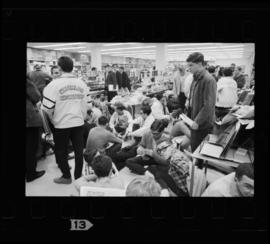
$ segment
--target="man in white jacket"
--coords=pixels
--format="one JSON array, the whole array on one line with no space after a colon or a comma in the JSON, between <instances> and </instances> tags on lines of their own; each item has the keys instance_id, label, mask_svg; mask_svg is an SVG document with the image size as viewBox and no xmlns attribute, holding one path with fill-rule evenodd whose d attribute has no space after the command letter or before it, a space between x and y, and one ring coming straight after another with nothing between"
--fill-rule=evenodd
<instances>
[{"instance_id":1,"label":"man in white jacket","mask_svg":"<svg viewBox=\"0 0 270 244\"><path fill-rule=\"evenodd\" d=\"M218 117L226 115L231 108L235 105L236 105L238 99L237 90L237 84L235 80L233 78L233 71L231 67L228 67L224 68L224 77L220 78L217 83L217 90L216 111L216 116Z\"/></svg>"},{"instance_id":2,"label":"man in white jacket","mask_svg":"<svg viewBox=\"0 0 270 244\"><path fill-rule=\"evenodd\" d=\"M89 88L80 80L79 80L71 73L73 69L73 60L69 57L64 56L59 58L58 65L62 74L60 78L54 80L45 87L43 94L42 108L46 111L55 129L54 137L55 147L55 153L56 161L62 173L62 177L54 179L54 182L60 184L69 184L72 182L70 170L67 159L68 155L68 144L70 139L74 148L75 158L75 167L74 178L76 179L81 177L83 164L83 130L84 120L86 119L89 93Z\"/></svg>"}]
</instances>

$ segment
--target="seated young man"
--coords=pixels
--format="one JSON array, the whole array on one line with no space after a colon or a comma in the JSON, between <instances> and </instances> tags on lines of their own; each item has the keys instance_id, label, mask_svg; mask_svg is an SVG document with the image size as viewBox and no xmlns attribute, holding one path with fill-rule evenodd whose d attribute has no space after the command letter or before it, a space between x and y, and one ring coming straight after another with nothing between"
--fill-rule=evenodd
<instances>
[{"instance_id":1,"label":"seated young man","mask_svg":"<svg viewBox=\"0 0 270 244\"><path fill-rule=\"evenodd\" d=\"M167 120L155 120L152 124L150 130L146 132L143 136L140 144L137 150L138 156L129 159L125 162L127 167L134 173L141 175L148 173L144 166L156 165L158 169L164 171L168 170L169 164L168 160L161 157L157 151L157 148L159 144L165 141L168 141L169 139L164 133L165 128L169 125Z\"/></svg>"},{"instance_id":2,"label":"seated young man","mask_svg":"<svg viewBox=\"0 0 270 244\"><path fill-rule=\"evenodd\" d=\"M106 129L108 124L108 120L105 116L101 116L98 120L98 126L90 130L87 141L86 148L84 155L85 160L87 161L90 165L92 161L97 152L104 153L105 153L109 156L114 153L121 149L122 140L118 138L112 133ZM114 145L108 148L108 143L114 143Z\"/></svg>"},{"instance_id":3,"label":"seated young man","mask_svg":"<svg viewBox=\"0 0 270 244\"><path fill-rule=\"evenodd\" d=\"M112 175L112 162L111 158L105 155L98 155L93 159L92 164L91 166L94 172L94 174L93 175L83 176L74 182L75 187L79 192L81 186L89 186L98 187L111 188L115 188L124 189L124 184L121 178Z\"/></svg>"},{"instance_id":4,"label":"seated young man","mask_svg":"<svg viewBox=\"0 0 270 244\"><path fill-rule=\"evenodd\" d=\"M242 163L237 167L236 171L221 178L211 183L202 195L204 197L253 197L254 195L254 167L252 163Z\"/></svg>"},{"instance_id":5,"label":"seated young man","mask_svg":"<svg viewBox=\"0 0 270 244\"><path fill-rule=\"evenodd\" d=\"M130 133L131 136L138 137L142 137L144 133L148 131L150 128L155 119L154 118L151 112L151 107L149 106L143 106L141 109L140 113L141 115L138 119L133 122L135 125L137 122L140 126L140 128Z\"/></svg>"},{"instance_id":6,"label":"seated young man","mask_svg":"<svg viewBox=\"0 0 270 244\"><path fill-rule=\"evenodd\" d=\"M90 124L96 124L97 126L98 118L102 116L102 112L101 111L98 107L98 104L96 103L97 102L91 101L89 105L90 109L87 112L87 117L86 121Z\"/></svg>"},{"instance_id":7,"label":"seated young man","mask_svg":"<svg viewBox=\"0 0 270 244\"><path fill-rule=\"evenodd\" d=\"M171 116L170 118L169 112L167 106L167 101L165 96L162 95L164 94L157 94L155 98L156 98L151 106L152 114L155 119L165 119L170 120Z\"/></svg>"},{"instance_id":8,"label":"seated young man","mask_svg":"<svg viewBox=\"0 0 270 244\"><path fill-rule=\"evenodd\" d=\"M114 134L124 137L128 134L127 133L132 131L132 127L133 125L132 121L133 121L131 114L126 110L124 105L120 103L116 104L116 111L112 114L109 125L111 129L112 129Z\"/></svg>"}]
</instances>

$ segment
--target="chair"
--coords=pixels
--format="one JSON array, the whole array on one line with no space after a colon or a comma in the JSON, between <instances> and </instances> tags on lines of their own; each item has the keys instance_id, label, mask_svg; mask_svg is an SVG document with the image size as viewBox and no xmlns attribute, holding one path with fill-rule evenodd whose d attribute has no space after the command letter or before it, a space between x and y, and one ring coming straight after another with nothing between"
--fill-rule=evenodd
<instances>
[{"instance_id":1,"label":"chair","mask_svg":"<svg viewBox=\"0 0 270 244\"><path fill-rule=\"evenodd\" d=\"M121 196L125 196L125 190L122 189L110 188L95 187L89 186L81 186L80 189L80 196L97 197L112 197L112 196L116 197Z\"/></svg>"}]
</instances>

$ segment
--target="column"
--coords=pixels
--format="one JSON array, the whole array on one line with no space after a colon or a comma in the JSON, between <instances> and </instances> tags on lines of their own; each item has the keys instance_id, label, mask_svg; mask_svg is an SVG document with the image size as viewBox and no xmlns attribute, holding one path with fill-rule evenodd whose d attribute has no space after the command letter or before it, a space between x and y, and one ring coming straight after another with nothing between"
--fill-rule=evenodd
<instances>
[{"instance_id":1,"label":"column","mask_svg":"<svg viewBox=\"0 0 270 244\"><path fill-rule=\"evenodd\" d=\"M168 56L167 44L163 44L164 43L160 44L157 44L156 51L156 70L158 70L158 72L162 71L162 72L164 71L167 64L167 54Z\"/></svg>"},{"instance_id":2,"label":"column","mask_svg":"<svg viewBox=\"0 0 270 244\"><path fill-rule=\"evenodd\" d=\"M102 62L101 51L99 50L102 50L98 47L94 47L96 48L92 48L91 51L91 67L96 67L98 71L101 71L102 66Z\"/></svg>"}]
</instances>

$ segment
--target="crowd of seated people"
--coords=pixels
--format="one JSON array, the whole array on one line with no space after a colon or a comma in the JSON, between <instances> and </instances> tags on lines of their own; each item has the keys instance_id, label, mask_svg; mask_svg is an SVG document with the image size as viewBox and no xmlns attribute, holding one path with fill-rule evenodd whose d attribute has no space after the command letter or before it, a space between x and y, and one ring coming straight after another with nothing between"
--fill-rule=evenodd
<instances>
[{"instance_id":1,"label":"crowd of seated people","mask_svg":"<svg viewBox=\"0 0 270 244\"><path fill-rule=\"evenodd\" d=\"M200 118L195 121L197 115L193 116L194 126L190 126L179 117L182 112L190 117L189 111L191 104L200 103L191 99L194 94L202 96L201 100L209 102L199 91L193 91L196 87L194 80L203 75L215 85L210 88L215 88L213 99L213 115L224 117L237 102L237 88L242 81L237 67L236 76L240 82L234 81L233 68L228 67L216 69L210 68L211 75L207 73L202 66L198 66L201 70L186 75L182 82L182 96L186 96L186 108L179 108L178 98L173 95L166 96L158 93L154 98L146 98L142 104L139 115L135 120L124 104L118 102L110 107L103 94L97 96L95 100L88 102L87 116L84 122L84 159L88 167L92 168L94 174L76 177L75 186L79 190L80 186L87 185L112 188L125 188L121 181L121 176L116 176L111 173L114 164L119 172L125 167L138 177L127 186L126 196L160 196L164 195L175 196L189 196L188 182L191 160L186 154L186 150L193 153L192 140L200 138L197 133L194 137L194 132L201 132L199 126L204 125L205 121L208 122L208 118L203 118L204 112L198 112ZM249 196L253 195L252 189L249 193L240 186L248 185L249 190L253 187L253 178L251 165L242 164L237 169L234 175L229 175L219 181L211 184L203 195L208 196L220 195L229 196ZM177 136L182 136L181 144L176 147L173 141ZM202 106L201 110L208 112L209 108L204 109L204 104L196 104L197 107ZM200 145L201 140L195 142ZM172 128L168 130L170 124Z\"/></svg>"}]
</instances>

